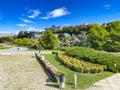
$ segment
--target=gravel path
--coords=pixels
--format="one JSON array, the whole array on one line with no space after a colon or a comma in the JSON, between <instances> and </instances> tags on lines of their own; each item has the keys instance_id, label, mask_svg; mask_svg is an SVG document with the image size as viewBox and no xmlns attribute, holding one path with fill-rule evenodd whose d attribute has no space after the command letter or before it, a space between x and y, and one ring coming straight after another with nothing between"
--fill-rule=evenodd
<instances>
[{"instance_id":1,"label":"gravel path","mask_svg":"<svg viewBox=\"0 0 120 90\"><path fill-rule=\"evenodd\" d=\"M45 72L41 66L37 61L36 59L31 57L31 55L0 55L0 90L58 90L57 84L56 86L54 83L50 82L49 78L48 77Z\"/></svg>"}]
</instances>

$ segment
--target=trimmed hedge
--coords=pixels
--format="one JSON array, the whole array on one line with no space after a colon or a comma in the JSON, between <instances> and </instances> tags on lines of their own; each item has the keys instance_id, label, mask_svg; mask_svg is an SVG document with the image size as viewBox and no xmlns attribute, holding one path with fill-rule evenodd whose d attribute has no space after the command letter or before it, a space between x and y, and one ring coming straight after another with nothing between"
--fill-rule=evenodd
<instances>
[{"instance_id":1,"label":"trimmed hedge","mask_svg":"<svg viewBox=\"0 0 120 90\"><path fill-rule=\"evenodd\" d=\"M64 65L73 70L78 72L85 73L89 73L87 72L93 73L97 73L102 72L106 70L106 66L105 65L101 65L95 64L89 62L85 62L75 58L65 55L66 54L62 52L58 52L58 54L57 54L59 59Z\"/></svg>"},{"instance_id":2,"label":"trimmed hedge","mask_svg":"<svg viewBox=\"0 0 120 90\"><path fill-rule=\"evenodd\" d=\"M102 65L106 65L107 66L107 70L109 71L116 72L120 72L120 56L118 56L111 54L105 53L98 51L95 50L90 48L80 47L69 47L65 49L65 52L69 55L75 58L82 59L83 61L87 61L93 63ZM116 67L113 65L116 64Z\"/></svg>"}]
</instances>

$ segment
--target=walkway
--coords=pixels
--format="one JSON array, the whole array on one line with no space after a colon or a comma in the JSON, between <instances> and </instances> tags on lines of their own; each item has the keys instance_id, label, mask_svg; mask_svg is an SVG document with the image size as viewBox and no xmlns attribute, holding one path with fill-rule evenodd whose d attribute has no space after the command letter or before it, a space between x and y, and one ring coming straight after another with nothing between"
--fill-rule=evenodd
<instances>
[{"instance_id":1,"label":"walkway","mask_svg":"<svg viewBox=\"0 0 120 90\"><path fill-rule=\"evenodd\" d=\"M56 83L50 82L52 81L48 78L50 77L49 73L44 70L41 65L37 62L36 58L33 58L32 56L32 52L31 54L29 50L29 54L25 54L25 55L21 53L22 54L18 54L17 52L19 51L16 51L16 47L10 49L5 51L6 50L2 50L5 52L0 51L0 53L13 53L9 55L0 55L0 90L59 90L58 85L54 84ZM19 53L22 52L21 50ZM16 52L17 54L15 54Z\"/></svg>"},{"instance_id":2,"label":"walkway","mask_svg":"<svg viewBox=\"0 0 120 90\"><path fill-rule=\"evenodd\" d=\"M95 83L93 86L86 90L120 90L120 74L115 74L117 75L114 75L105 79L101 80L100 81Z\"/></svg>"},{"instance_id":3,"label":"walkway","mask_svg":"<svg viewBox=\"0 0 120 90\"><path fill-rule=\"evenodd\" d=\"M22 47L13 47L9 49L6 49L0 50L0 54L8 54L6 55L15 54L26 54L24 55L28 54L26 55L32 55L36 53L40 53L39 52L38 50L33 51L35 50L31 51L27 50L27 48ZM52 54L52 52L50 51L41 51L40 54ZM17 49L19 48L19 50Z\"/></svg>"}]
</instances>

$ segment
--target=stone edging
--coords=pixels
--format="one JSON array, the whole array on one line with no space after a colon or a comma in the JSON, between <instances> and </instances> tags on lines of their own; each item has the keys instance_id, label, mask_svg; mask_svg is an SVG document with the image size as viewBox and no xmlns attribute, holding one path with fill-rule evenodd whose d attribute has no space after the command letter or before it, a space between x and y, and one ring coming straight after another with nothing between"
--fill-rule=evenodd
<instances>
[{"instance_id":1,"label":"stone edging","mask_svg":"<svg viewBox=\"0 0 120 90\"><path fill-rule=\"evenodd\" d=\"M40 56L40 54L36 53L35 54L35 55L38 61L40 61L40 63L44 66L45 66L46 69L50 71L51 74L55 77L58 82L59 82L59 80L57 74L58 70L51 64L49 64L51 63L47 61L44 57L45 56Z\"/></svg>"}]
</instances>

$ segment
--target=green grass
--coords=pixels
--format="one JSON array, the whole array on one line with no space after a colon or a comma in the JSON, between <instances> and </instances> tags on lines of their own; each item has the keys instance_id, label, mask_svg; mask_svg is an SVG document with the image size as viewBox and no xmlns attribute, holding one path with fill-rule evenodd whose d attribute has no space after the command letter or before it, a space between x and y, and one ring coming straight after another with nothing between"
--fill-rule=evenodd
<instances>
[{"instance_id":1,"label":"green grass","mask_svg":"<svg viewBox=\"0 0 120 90\"><path fill-rule=\"evenodd\" d=\"M73 79L74 74L77 74L77 87L76 88L78 89L84 89L89 87L94 83L100 80L101 79L105 78L114 74L115 73L107 72L93 74L87 73L88 74L82 73L80 73L73 71L61 64L61 61L60 63L56 55L54 54L50 55L52 54L44 54L45 58L53 65L54 65L59 71L64 73L66 77L66 86L65 90L69 89L67 90L72 89L76 87L74 87L74 77Z\"/></svg>"},{"instance_id":2,"label":"green grass","mask_svg":"<svg viewBox=\"0 0 120 90\"><path fill-rule=\"evenodd\" d=\"M3 49L8 49L12 47L8 47L0 46L0 50Z\"/></svg>"},{"instance_id":3,"label":"green grass","mask_svg":"<svg viewBox=\"0 0 120 90\"><path fill-rule=\"evenodd\" d=\"M2 46L0 46L0 49L4 49L4 47Z\"/></svg>"}]
</instances>

